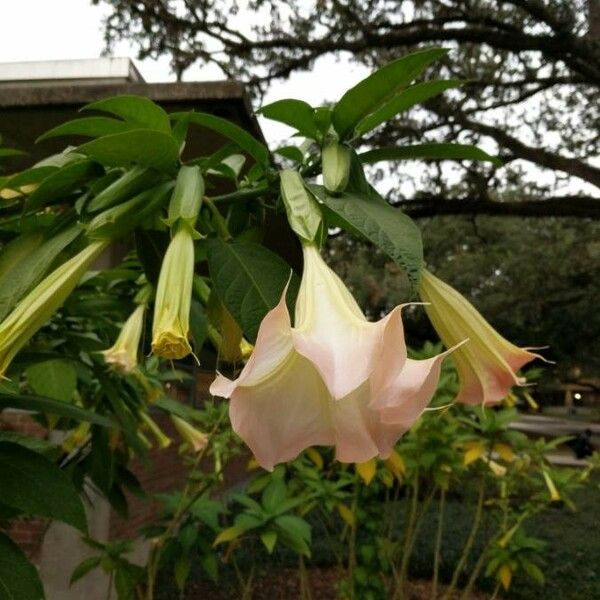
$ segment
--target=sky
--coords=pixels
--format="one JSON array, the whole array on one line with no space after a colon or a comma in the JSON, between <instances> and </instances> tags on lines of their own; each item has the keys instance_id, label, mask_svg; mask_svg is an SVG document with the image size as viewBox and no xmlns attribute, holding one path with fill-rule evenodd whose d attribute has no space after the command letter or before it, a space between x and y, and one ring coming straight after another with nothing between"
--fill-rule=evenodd
<instances>
[{"instance_id":1,"label":"sky","mask_svg":"<svg viewBox=\"0 0 600 600\"><path fill-rule=\"evenodd\" d=\"M107 5L93 6L90 0L0 0L0 62L12 62L88 58L100 57L104 48L102 20L108 12ZM369 73L363 67L347 64L341 65L330 57L318 60L312 72L294 74L289 80L278 84L266 96L265 103L288 97L298 98L313 104L335 99ZM126 43L122 43L114 50L114 56L132 58L145 80L149 82L175 81L166 57L156 60L147 59L143 61L135 59L136 50ZM260 118L260 122L267 140L274 143L284 140L292 131L285 126ZM184 81L201 81L216 80L224 78L217 67L212 66L203 68L192 68L185 73ZM331 77L331 71L335 71L335 77ZM327 95L323 91L326 87Z\"/></svg>"}]
</instances>

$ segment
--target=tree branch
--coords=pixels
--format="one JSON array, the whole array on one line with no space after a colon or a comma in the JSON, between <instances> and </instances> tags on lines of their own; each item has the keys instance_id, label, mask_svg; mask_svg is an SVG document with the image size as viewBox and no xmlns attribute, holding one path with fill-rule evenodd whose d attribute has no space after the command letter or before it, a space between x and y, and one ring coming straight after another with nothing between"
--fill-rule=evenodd
<instances>
[{"instance_id":1,"label":"tree branch","mask_svg":"<svg viewBox=\"0 0 600 600\"><path fill-rule=\"evenodd\" d=\"M397 202L393 204L411 217L416 219L444 215L479 215L525 217L566 217L587 218L600 221L600 199L582 196L554 197L543 200L530 200L503 202L485 200L468 197L450 200L442 196L428 196L428 197Z\"/></svg>"}]
</instances>

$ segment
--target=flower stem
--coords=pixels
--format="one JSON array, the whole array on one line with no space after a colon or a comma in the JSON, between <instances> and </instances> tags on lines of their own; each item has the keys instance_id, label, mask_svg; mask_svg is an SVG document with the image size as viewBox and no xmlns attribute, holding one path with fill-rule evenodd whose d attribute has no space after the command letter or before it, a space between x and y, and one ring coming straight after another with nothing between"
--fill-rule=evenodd
<instances>
[{"instance_id":1,"label":"flower stem","mask_svg":"<svg viewBox=\"0 0 600 600\"><path fill-rule=\"evenodd\" d=\"M434 554L433 576L432 589L432 594L431 596L432 600L436 600L439 577L439 568L441 560L441 551L443 532L445 506L446 490L442 487L441 489L438 516L438 523L437 527Z\"/></svg>"},{"instance_id":2,"label":"flower stem","mask_svg":"<svg viewBox=\"0 0 600 600\"><path fill-rule=\"evenodd\" d=\"M458 580L464 569L481 523L482 512L485 494L485 479L482 475L479 486L477 505L473 523L470 531L461 556L452 576L451 582L442 600L449 600L455 590Z\"/></svg>"}]
</instances>

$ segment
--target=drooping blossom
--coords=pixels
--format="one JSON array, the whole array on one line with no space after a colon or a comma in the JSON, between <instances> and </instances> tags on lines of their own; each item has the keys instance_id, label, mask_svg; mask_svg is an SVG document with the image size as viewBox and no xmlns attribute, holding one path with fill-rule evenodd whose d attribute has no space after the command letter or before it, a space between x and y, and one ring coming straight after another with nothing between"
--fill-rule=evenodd
<instances>
[{"instance_id":1,"label":"drooping blossom","mask_svg":"<svg viewBox=\"0 0 600 600\"><path fill-rule=\"evenodd\" d=\"M143 330L144 317L146 308L145 304L139 304L126 321L123 326L115 342L112 347L102 352L105 361L118 371L124 374L132 373L136 368L138 364L138 355L141 338Z\"/></svg>"},{"instance_id":2,"label":"drooping blossom","mask_svg":"<svg viewBox=\"0 0 600 600\"><path fill-rule=\"evenodd\" d=\"M485 404L497 402L506 397L513 386L525 384L525 379L517 374L520 368L536 358L542 358L525 348L519 348L502 337L461 294L423 268L421 280L420 293L428 316L445 346L450 347L468 338L468 342L456 350L452 356L457 368L460 384L460 390L456 401L468 404Z\"/></svg>"},{"instance_id":3,"label":"drooping blossom","mask_svg":"<svg viewBox=\"0 0 600 600\"><path fill-rule=\"evenodd\" d=\"M171 419L176 430L192 452L198 453L205 449L208 443L208 435L204 433L183 419L175 415L171 415Z\"/></svg>"},{"instance_id":4,"label":"drooping blossom","mask_svg":"<svg viewBox=\"0 0 600 600\"><path fill-rule=\"evenodd\" d=\"M194 272L194 254L193 229L182 220L177 228L165 254L161 268L156 294L153 324L152 351L158 356L168 359L179 359L183 358L192 352L189 340L189 323Z\"/></svg>"},{"instance_id":5,"label":"drooping blossom","mask_svg":"<svg viewBox=\"0 0 600 600\"><path fill-rule=\"evenodd\" d=\"M230 398L230 415L233 428L249 446L262 466L270 470L275 464L293 459L303 450L314 445L335 445L337 459L343 462L364 462L375 456L388 457L397 440L418 418L433 396L439 377L440 366L445 354L419 361L408 359L404 340L400 306L378 322L369 322L342 281L325 263L314 245L308 244L303 247L304 271L296 304L295 327L291 325L284 292L278 305L267 314L261 324L254 351L238 378L233 381L219 374L211 387L211 394Z\"/></svg>"},{"instance_id":6,"label":"drooping blossom","mask_svg":"<svg viewBox=\"0 0 600 600\"><path fill-rule=\"evenodd\" d=\"M108 245L109 241L97 241L91 243L79 253L58 267L47 276L21 300L7 317L0 324L0 378L2 378L15 356L33 335L47 322L66 300L90 266Z\"/></svg>"}]
</instances>

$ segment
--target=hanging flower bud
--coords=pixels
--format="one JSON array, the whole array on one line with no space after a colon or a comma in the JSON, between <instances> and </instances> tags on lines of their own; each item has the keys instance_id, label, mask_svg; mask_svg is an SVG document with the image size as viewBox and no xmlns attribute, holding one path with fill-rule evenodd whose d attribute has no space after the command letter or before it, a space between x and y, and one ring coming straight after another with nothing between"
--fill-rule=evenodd
<instances>
[{"instance_id":1,"label":"hanging flower bud","mask_svg":"<svg viewBox=\"0 0 600 600\"><path fill-rule=\"evenodd\" d=\"M323 183L326 190L331 193L335 194L343 192L348 184L350 169L350 162L351 156L349 148L335 140L331 140L326 142L322 150L322 165Z\"/></svg>"},{"instance_id":2,"label":"hanging flower bud","mask_svg":"<svg viewBox=\"0 0 600 600\"><path fill-rule=\"evenodd\" d=\"M21 300L8 316L0 324L0 378L3 376L13 359L19 351L40 328L47 322L66 300L90 266L108 245L109 241L97 241L90 244L86 248L57 268L45 278Z\"/></svg>"},{"instance_id":3,"label":"hanging flower bud","mask_svg":"<svg viewBox=\"0 0 600 600\"><path fill-rule=\"evenodd\" d=\"M139 415L142 421L155 438L159 444L159 448L164 449L168 448L171 444L171 440L160 428L156 423L146 412L143 412Z\"/></svg>"},{"instance_id":4,"label":"hanging flower bud","mask_svg":"<svg viewBox=\"0 0 600 600\"><path fill-rule=\"evenodd\" d=\"M176 232L169 245L162 263L156 294L153 325L152 350L157 356L168 359L179 359L183 358L192 352L189 340L189 326L194 270L194 243L193 230L185 221L181 221L177 226Z\"/></svg>"},{"instance_id":5,"label":"hanging flower bud","mask_svg":"<svg viewBox=\"0 0 600 600\"><path fill-rule=\"evenodd\" d=\"M498 402L508 395L513 385L525 385L525 379L515 374L522 366L540 356L525 349L515 346L501 336L461 294L423 268L421 280L420 293L422 299L426 304L425 309L433 325L444 344L449 347L468 339L468 342L456 350L453 355L460 382L460 389L456 401L468 404L484 404Z\"/></svg>"},{"instance_id":6,"label":"hanging flower bud","mask_svg":"<svg viewBox=\"0 0 600 600\"><path fill-rule=\"evenodd\" d=\"M204 193L204 182L199 166L182 166L179 171L175 187L169 205L167 224L172 225L176 223L179 218L186 221L190 227L194 228L201 206Z\"/></svg>"},{"instance_id":7,"label":"hanging flower bud","mask_svg":"<svg viewBox=\"0 0 600 600\"><path fill-rule=\"evenodd\" d=\"M306 242L311 243L315 240L321 227L322 218L318 204L311 192L307 189L301 176L296 170L288 169L280 172L281 194L286 210L289 223L292 229L300 238Z\"/></svg>"},{"instance_id":8,"label":"hanging flower bud","mask_svg":"<svg viewBox=\"0 0 600 600\"><path fill-rule=\"evenodd\" d=\"M115 343L111 348L102 352L106 362L112 366L118 371L124 374L132 373L137 367L138 363L138 352L143 330L144 318L146 306L141 303L129 317L123 326Z\"/></svg>"},{"instance_id":9,"label":"hanging flower bud","mask_svg":"<svg viewBox=\"0 0 600 600\"><path fill-rule=\"evenodd\" d=\"M205 449L208 443L208 436L191 425L186 420L172 414L171 419L178 433L184 441L195 454Z\"/></svg>"}]
</instances>

